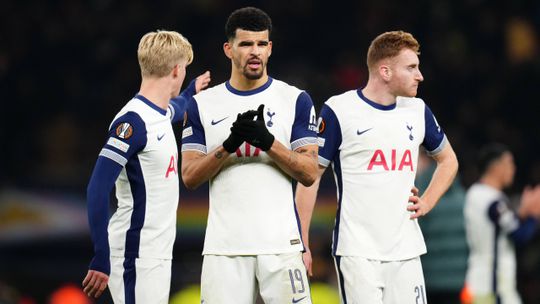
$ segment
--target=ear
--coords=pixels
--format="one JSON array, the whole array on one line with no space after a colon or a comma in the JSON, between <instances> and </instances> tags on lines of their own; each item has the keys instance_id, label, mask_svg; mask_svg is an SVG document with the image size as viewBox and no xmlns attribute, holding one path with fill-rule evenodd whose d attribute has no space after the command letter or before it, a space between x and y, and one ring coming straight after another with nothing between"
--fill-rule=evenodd
<instances>
[{"instance_id":1,"label":"ear","mask_svg":"<svg viewBox=\"0 0 540 304\"><path fill-rule=\"evenodd\" d=\"M174 65L174 66L171 72L173 77L173 78L177 78L179 75L179 71L180 69L179 64L178 64Z\"/></svg>"},{"instance_id":2,"label":"ear","mask_svg":"<svg viewBox=\"0 0 540 304\"><path fill-rule=\"evenodd\" d=\"M232 59L232 42L228 41L224 43L223 48L225 55L230 59Z\"/></svg>"},{"instance_id":3,"label":"ear","mask_svg":"<svg viewBox=\"0 0 540 304\"><path fill-rule=\"evenodd\" d=\"M272 41L269 41L269 45L268 46L269 52L268 57L270 57L272 53Z\"/></svg>"},{"instance_id":4,"label":"ear","mask_svg":"<svg viewBox=\"0 0 540 304\"><path fill-rule=\"evenodd\" d=\"M392 76L392 72L391 68L387 65L383 65L385 64L378 66L378 71L380 76L383 80L388 81L390 80Z\"/></svg>"}]
</instances>

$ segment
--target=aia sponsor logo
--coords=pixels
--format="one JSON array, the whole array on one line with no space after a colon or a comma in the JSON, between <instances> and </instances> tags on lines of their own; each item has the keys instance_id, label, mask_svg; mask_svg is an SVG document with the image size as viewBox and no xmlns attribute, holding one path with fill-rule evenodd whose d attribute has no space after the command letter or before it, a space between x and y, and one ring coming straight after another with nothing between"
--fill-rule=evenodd
<instances>
[{"instance_id":1,"label":"aia sponsor logo","mask_svg":"<svg viewBox=\"0 0 540 304\"><path fill-rule=\"evenodd\" d=\"M178 155L171 155L170 157L169 164L166 171L165 178L168 178L170 174L172 174L177 175L178 169L177 165L178 163Z\"/></svg>"},{"instance_id":2,"label":"aia sponsor logo","mask_svg":"<svg viewBox=\"0 0 540 304\"><path fill-rule=\"evenodd\" d=\"M385 152L380 149L374 151L367 169L369 171L375 170L394 171L414 171L411 151L408 148L404 151L399 151L395 149Z\"/></svg>"}]
</instances>

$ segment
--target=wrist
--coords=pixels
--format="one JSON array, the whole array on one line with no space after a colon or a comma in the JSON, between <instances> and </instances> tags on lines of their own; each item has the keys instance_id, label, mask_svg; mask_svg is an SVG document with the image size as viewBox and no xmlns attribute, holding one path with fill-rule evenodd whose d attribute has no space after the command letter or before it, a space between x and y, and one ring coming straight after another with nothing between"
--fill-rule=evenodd
<instances>
[{"instance_id":1,"label":"wrist","mask_svg":"<svg viewBox=\"0 0 540 304\"><path fill-rule=\"evenodd\" d=\"M222 143L224 150L231 154L236 152L236 151L240 146L243 142L243 139L242 139L234 134L232 132L227 139Z\"/></svg>"}]
</instances>

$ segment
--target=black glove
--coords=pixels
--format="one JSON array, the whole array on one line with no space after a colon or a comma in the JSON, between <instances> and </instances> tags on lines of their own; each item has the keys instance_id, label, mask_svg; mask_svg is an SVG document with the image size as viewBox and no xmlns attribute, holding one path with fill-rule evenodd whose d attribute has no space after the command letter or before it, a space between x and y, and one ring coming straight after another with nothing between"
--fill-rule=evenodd
<instances>
[{"instance_id":1,"label":"black glove","mask_svg":"<svg viewBox=\"0 0 540 304\"><path fill-rule=\"evenodd\" d=\"M231 129L234 133L238 134L246 141L252 145L260 148L264 151L268 151L271 147L275 139L275 137L270 133L266 127L264 119L264 104L261 104L256 111L251 111L245 112L250 114L252 113L256 113L258 119L254 120L253 119L238 120L234 123Z\"/></svg>"},{"instance_id":2,"label":"black glove","mask_svg":"<svg viewBox=\"0 0 540 304\"><path fill-rule=\"evenodd\" d=\"M253 121L253 119L258 112L251 110L237 115L237 120L233 123L233 127L230 128L231 132L228 138L224 141L222 145L226 151L230 153L234 153L240 146L245 140L240 133L236 131L234 125L240 123L244 121Z\"/></svg>"}]
</instances>

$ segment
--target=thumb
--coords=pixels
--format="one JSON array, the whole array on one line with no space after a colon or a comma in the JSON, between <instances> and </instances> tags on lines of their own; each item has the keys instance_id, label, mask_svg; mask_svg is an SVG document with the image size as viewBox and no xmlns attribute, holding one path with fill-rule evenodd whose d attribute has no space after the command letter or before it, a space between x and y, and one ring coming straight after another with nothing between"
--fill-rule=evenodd
<instances>
[{"instance_id":1,"label":"thumb","mask_svg":"<svg viewBox=\"0 0 540 304\"><path fill-rule=\"evenodd\" d=\"M257 112L258 112L257 116L257 120L264 121L264 114L263 112L264 108L264 104L262 104L258 107Z\"/></svg>"}]
</instances>

